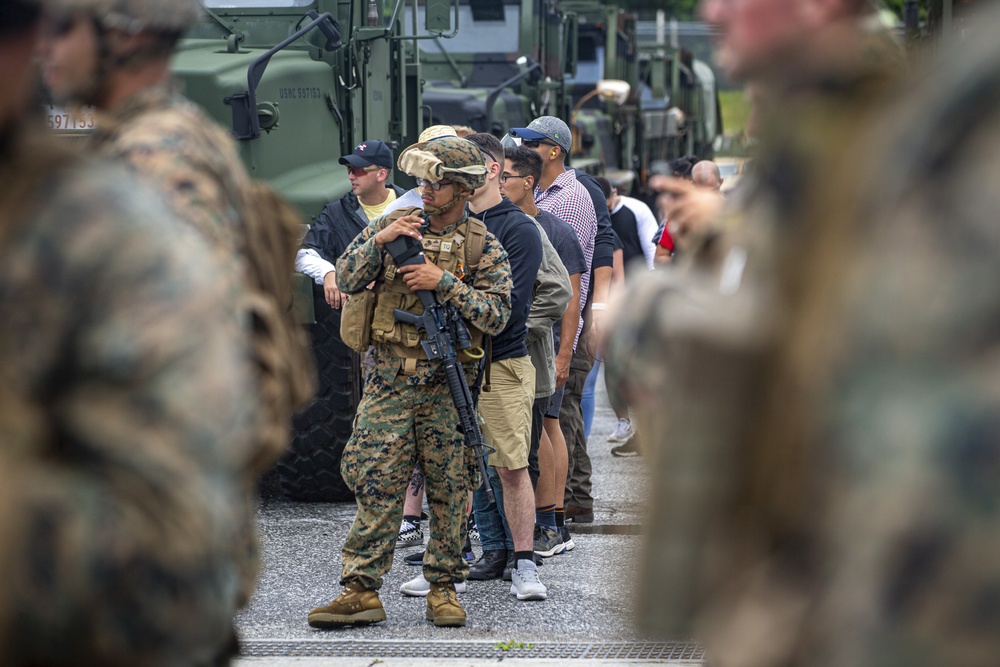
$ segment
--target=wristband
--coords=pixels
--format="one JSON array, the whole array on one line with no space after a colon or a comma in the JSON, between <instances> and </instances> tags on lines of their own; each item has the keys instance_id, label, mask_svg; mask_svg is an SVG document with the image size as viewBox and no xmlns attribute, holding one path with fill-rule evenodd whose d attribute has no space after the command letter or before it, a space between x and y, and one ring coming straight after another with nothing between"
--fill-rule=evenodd
<instances>
[{"instance_id":1,"label":"wristband","mask_svg":"<svg viewBox=\"0 0 1000 667\"><path fill-rule=\"evenodd\" d=\"M605 303L592 303L591 305L591 309L594 310L607 310L607 304Z\"/></svg>"}]
</instances>

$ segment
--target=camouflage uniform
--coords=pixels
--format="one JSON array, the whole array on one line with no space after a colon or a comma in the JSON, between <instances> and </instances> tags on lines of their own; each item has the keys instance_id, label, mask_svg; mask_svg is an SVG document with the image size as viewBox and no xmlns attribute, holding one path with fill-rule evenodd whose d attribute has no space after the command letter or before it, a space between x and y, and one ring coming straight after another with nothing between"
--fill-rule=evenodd
<instances>
[{"instance_id":1,"label":"camouflage uniform","mask_svg":"<svg viewBox=\"0 0 1000 667\"><path fill-rule=\"evenodd\" d=\"M246 465L250 458L251 372L234 320L218 316L225 303L217 268L201 240L179 226L151 193L120 169L101 163L83 163L33 137L21 126L0 139L0 305L0 461L0 537L4 560L0 585L0 612L7 635L0 639L0 663L6 666L63 664L126 666L222 664L215 661L231 644L231 622L239 596L239 564L231 546L247 527Z\"/></svg>"},{"instance_id":2,"label":"camouflage uniform","mask_svg":"<svg viewBox=\"0 0 1000 667\"><path fill-rule=\"evenodd\" d=\"M174 91L168 83L144 89L131 97L113 113L99 116L96 129L90 137L89 147L108 157L123 161L143 181L162 195L178 219L196 231L207 243L219 264L225 267L224 288L229 296L226 301L226 315L248 321L242 336L250 336L248 289L248 267L245 259L246 229L243 217L251 180L240 160L230 137L198 107ZM253 416L258 422L252 433L261 435L253 464L255 474L262 474L276 460L275 445L264 440L268 432L267 412L262 409ZM245 597L249 600L258 570L257 537L251 515L244 521L249 530L241 543L248 555L244 580ZM249 484L247 493L256 498L256 484ZM286 440L277 444L288 446Z\"/></svg>"},{"instance_id":3,"label":"camouflage uniform","mask_svg":"<svg viewBox=\"0 0 1000 667\"><path fill-rule=\"evenodd\" d=\"M420 359L412 374L402 373L402 361L388 344L375 343L375 367L365 387L353 433L343 453L342 468L344 479L355 491L359 510L343 548L342 585L356 579L369 589L378 589L392 562L394 544L402 516L403 494L416 464L424 471L426 492L431 512L431 538L422 564L428 582L463 582L469 567L461 556L465 508L477 474L473 457L458 429L458 419L440 363ZM455 306L467 323L490 335L502 331L510 314L511 271L506 252L492 234L487 233L479 265L471 279L471 286L446 272L436 288L437 299ZM346 293L355 293L384 274L391 263L376 246L373 236L387 225L386 215L372 222L337 261L337 285ZM466 376L470 384L475 378L475 364L466 364ZM439 232L445 236L466 219ZM423 233L425 240L437 235L429 229Z\"/></svg>"},{"instance_id":4,"label":"camouflage uniform","mask_svg":"<svg viewBox=\"0 0 1000 667\"><path fill-rule=\"evenodd\" d=\"M870 142L864 132L880 116L899 70L899 51L875 36L865 41L864 57L831 64L778 95L771 124L764 132L753 190L743 203L739 227L705 240L683 269L650 275L630 300L607 347L609 385L635 405L641 431L658 436L647 441L654 478L650 535L644 554L639 622L645 631L666 636L694 636L704 640L713 665L734 666L828 664L810 635L809 615L831 566L827 527L841 482L831 464L839 449L817 416L831 378L826 362L844 352L833 314L842 304L841 283L851 276L844 268L861 247L853 207L861 185L858 167Z\"/></svg>"},{"instance_id":5,"label":"camouflage uniform","mask_svg":"<svg viewBox=\"0 0 1000 667\"><path fill-rule=\"evenodd\" d=\"M197 106L172 89L169 84L147 88L136 94L112 114L99 114L96 130L90 135L89 147L108 157L123 160L145 182L163 195L178 218L198 231L223 263L233 266L234 272L242 269L239 258L244 248L241 208L250 180L229 136Z\"/></svg>"},{"instance_id":6,"label":"camouflage uniform","mask_svg":"<svg viewBox=\"0 0 1000 667\"><path fill-rule=\"evenodd\" d=\"M824 535L837 554L806 626L809 641L830 665L986 667L997 664L1000 648L1000 531L1000 365L996 353L1000 339L1000 228L997 224L1000 141L1000 49L993 30L1000 20L999 7L970 15L964 39L951 44L952 52L923 69L921 85L902 99L874 134L868 184L856 217L857 253L838 285L838 306L806 331L815 342L815 324L831 329L847 352L822 357L829 382L815 429L829 441L833 493Z\"/></svg>"}]
</instances>

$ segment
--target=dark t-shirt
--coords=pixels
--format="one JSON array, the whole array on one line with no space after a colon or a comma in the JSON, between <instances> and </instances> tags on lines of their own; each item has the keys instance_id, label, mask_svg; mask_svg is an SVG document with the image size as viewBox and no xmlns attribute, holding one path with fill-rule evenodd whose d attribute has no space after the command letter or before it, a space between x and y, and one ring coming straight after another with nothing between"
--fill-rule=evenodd
<instances>
[{"instance_id":1,"label":"dark t-shirt","mask_svg":"<svg viewBox=\"0 0 1000 667\"><path fill-rule=\"evenodd\" d=\"M576 234L571 226L556 216L546 211L540 210L535 217L555 249L569 274L582 274L587 271L587 264L583 249ZM555 323L552 329L555 347L558 351L561 326L561 320Z\"/></svg>"},{"instance_id":2,"label":"dark t-shirt","mask_svg":"<svg viewBox=\"0 0 1000 667\"><path fill-rule=\"evenodd\" d=\"M619 238L623 248L623 263L627 268L633 259L640 258L645 263L645 255L640 242L637 219L634 213L628 206L622 205L611 216L613 230Z\"/></svg>"}]
</instances>

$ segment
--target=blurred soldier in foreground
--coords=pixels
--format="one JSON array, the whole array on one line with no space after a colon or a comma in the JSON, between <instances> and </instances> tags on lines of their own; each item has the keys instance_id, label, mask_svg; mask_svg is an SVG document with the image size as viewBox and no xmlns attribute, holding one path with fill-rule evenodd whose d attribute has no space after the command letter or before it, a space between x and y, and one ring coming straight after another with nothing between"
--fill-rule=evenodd
<instances>
[{"instance_id":1,"label":"blurred soldier in foreground","mask_svg":"<svg viewBox=\"0 0 1000 667\"><path fill-rule=\"evenodd\" d=\"M31 0L5 0L0 6L0 254L0 466L0 663L5 667L73 665L138 666L226 664L233 648L231 622L239 596L239 565L232 550L248 510L245 471L250 460L251 372L237 323L226 312L219 269L202 242L173 219L157 199L120 168L80 158L40 135L40 123L21 116L32 102L38 9Z\"/></svg>"},{"instance_id":2,"label":"blurred soldier in foreground","mask_svg":"<svg viewBox=\"0 0 1000 667\"><path fill-rule=\"evenodd\" d=\"M382 622L387 617L377 593L392 562L405 492L416 464L422 469L431 516L430 537L422 562L424 578L429 582L426 617L439 626L465 626L466 614L456 596L455 585L464 582L469 568L462 555L468 494L474 486L476 463L458 428L458 415L440 359L431 361L420 343L423 336L414 325L397 320L395 309L421 314L424 308L415 291L433 291L438 302L454 309L456 316L468 322L475 347L481 344L480 332L494 336L503 329L511 313L511 271L506 252L482 222L466 214L465 202L486 180L486 161L477 145L454 136L414 144L397 159L400 170L419 179L426 219L417 208L404 209L376 219L355 239L336 263L338 287L348 295L341 326L366 330L353 344L359 349L375 346L375 366L366 382L353 433L343 455L342 474L356 494L358 511L342 550L341 592L335 600L310 612L307 620L312 627L327 628ZM425 263L396 266L385 245L402 236L422 243ZM474 359L460 353L470 387L474 383L477 365ZM371 309L353 310L370 298ZM374 281L374 290L365 290Z\"/></svg>"},{"instance_id":3,"label":"blurred soldier in foreground","mask_svg":"<svg viewBox=\"0 0 1000 667\"><path fill-rule=\"evenodd\" d=\"M244 321L244 336L251 338L260 406L252 432L257 450L250 472L256 477L272 466L288 446L292 413L313 396L315 381L306 334L290 319L291 279L300 234L299 217L266 186L252 181L240 161L231 137L199 108L174 90L169 62L183 33L197 22L202 10L198 0L43 0L48 16L42 42L44 82L58 103L94 105L98 111L96 126L86 147L125 164L145 183L158 192L181 221L198 232L226 271L228 295L226 309ZM234 547L247 551L244 592L248 600L258 568L252 516L246 516L247 537ZM246 492L257 494L253 476Z\"/></svg>"},{"instance_id":4,"label":"blurred soldier in foreground","mask_svg":"<svg viewBox=\"0 0 1000 667\"><path fill-rule=\"evenodd\" d=\"M814 613L837 555L826 530L848 478L839 475L847 469L862 475L868 462L860 458L839 469L833 462L860 434L840 431L821 414L831 378L824 362L844 352L832 312L843 303L837 290L852 278L850 260L861 247L854 206L865 183L856 168L869 145L866 135L885 108L901 70L901 51L871 21L870 7L862 0L708 0L702 6L703 16L719 30L719 62L730 74L756 83L766 92L758 176L742 210L722 215L739 222L688 230L684 266L655 275L631 299L606 352L611 387L634 402L642 428L663 438L650 443L655 478L639 620L647 631L672 637L693 635L705 642L711 664L720 666L873 664L847 660L817 634L839 630Z\"/></svg>"}]
</instances>

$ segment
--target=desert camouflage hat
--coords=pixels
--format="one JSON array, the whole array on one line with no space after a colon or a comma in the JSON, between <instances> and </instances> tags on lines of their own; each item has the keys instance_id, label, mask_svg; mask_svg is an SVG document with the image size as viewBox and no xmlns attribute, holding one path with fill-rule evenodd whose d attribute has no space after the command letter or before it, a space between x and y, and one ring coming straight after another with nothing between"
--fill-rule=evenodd
<instances>
[{"instance_id":1,"label":"desert camouflage hat","mask_svg":"<svg viewBox=\"0 0 1000 667\"><path fill-rule=\"evenodd\" d=\"M155 32L183 32L192 27L201 17L203 10L200 0L43 0L46 10L57 15L85 13L94 16L104 27L136 34L144 30Z\"/></svg>"},{"instance_id":2,"label":"desert camouflage hat","mask_svg":"<svg viewBox=\"0 0 1000 667\"><path fill-rule=\"evenodd\" d=\"M456 137L441 137L410 146L401 153L397 162L399 169L410 176L435 182L446 178L463 185L474 191L485 183L487 170L485 159L480 149L470 141Z\"/></svg>"},{"instance_id":3,"label":"desert camouflage hat","mask_svg":"<svg viewBox=\"0 0 1000 667\"><path fill-rule=\"evenodd\" d=\"M418 143L421 143L435 139L446 137L457 137L457 134L453 127L449 125L433 125L424 129L420 134L418 138Z\"/></svg>"}]
</instances>

